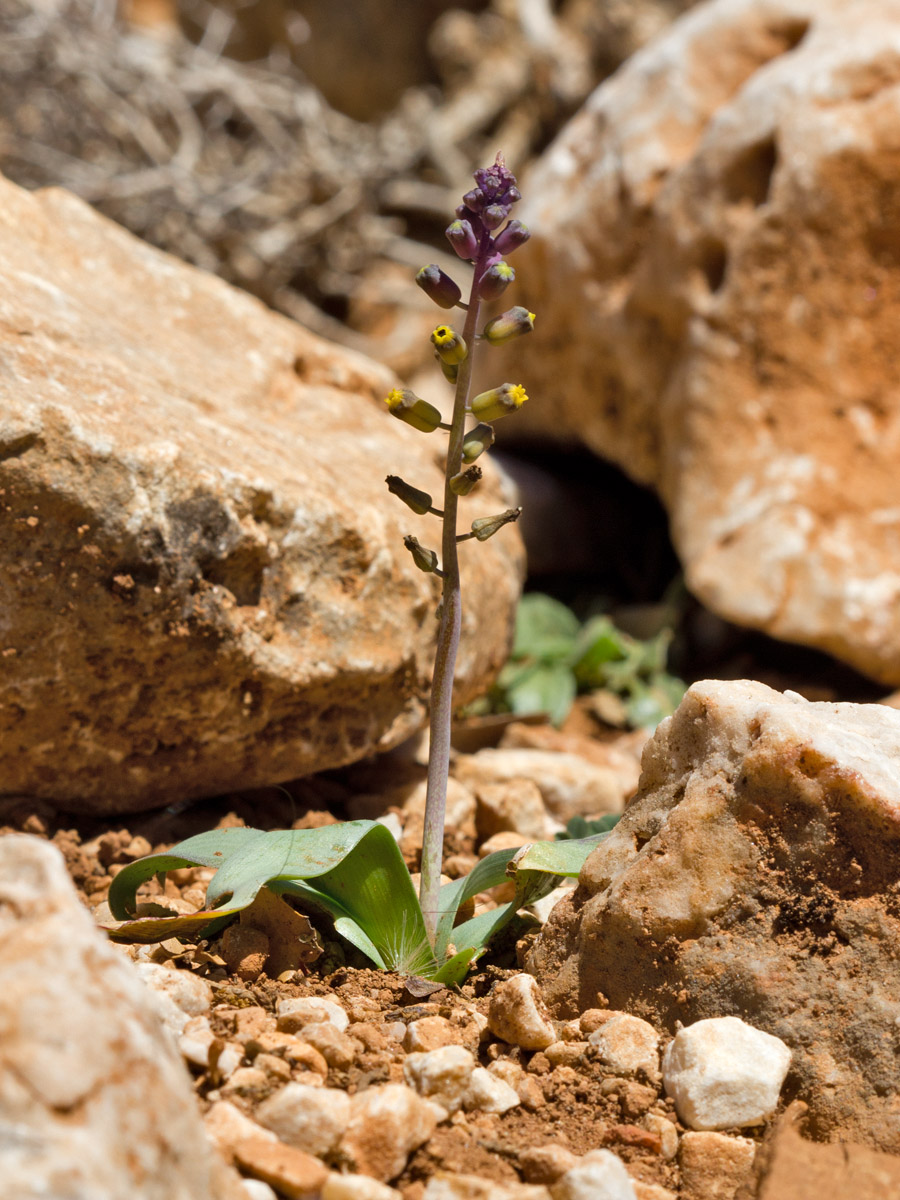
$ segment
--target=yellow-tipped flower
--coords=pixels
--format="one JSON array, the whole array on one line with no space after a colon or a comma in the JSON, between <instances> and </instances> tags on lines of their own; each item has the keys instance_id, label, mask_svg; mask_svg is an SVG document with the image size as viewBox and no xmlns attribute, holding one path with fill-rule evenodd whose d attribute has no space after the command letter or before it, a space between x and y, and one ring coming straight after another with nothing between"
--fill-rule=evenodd
<instances>
[{"instance_id":1,"label":"yellow-tipped flower","mask_svg":"<svg viewBox=\"0 0 900 1200\"><path fill-rule=\"evenodd\" d=\"M471 412L482 421L494 421L517 410L527 401L528 397L522 385L514 385L507 382L498 387L480 394L474 398L471 404Z\"/></svg>"},{"instance_id":2,"label":"yellow-tipped flower","mask_svg":"<svg viewBox=\"0 0 900 1200\"><path fill-rule=\"evenodd\" d=\"M433 506L432 496L426 492L415 488L398 476L388 475L385 481L390 492L398 497L414 512L418 515L423 515L429 512Z\"/></svg>"},{"instance_id":3,"label":"yellow-tipped flower","mask_svg":"<svg viewBox=\"0 0 900 1200\"><path fill-rule=\"evenodd\" d=\"M439 409L414 394L409 388L392 389L385 399L391 414L423 432L431 432L440 426L442 420Z\"/></svg>"},{"instance_id":4,"label":"yellow-tipped flower","mask_svg":"<svg viewBox=\"0 0 900 1200\"><path fill-rule=\"evenodd\" d=\"M404 538L404 545L411 553L416 566L425 573L436 573L438 569L438 558L436 552L422 546L414 536L407 534Z\"/></svg>"},{"instance_id":5,"label":"yellow-tipped flower","mask_svg":"<svg viewBox=\"0 0 900 1200\"><path fill-rule=\"evenodd\" d=\"M492 427L488 424L480 423L465 435L462 453L463 460L468 463L474 462L481 454L491 446L494 440L494 433Z\"/></svg>"},{"instance_id":6,"label":"yellow-tipped flower","mask_svg":"<svg viewBox=\"0 0 900 1200\"><path fill-rule=\"evenodd\" d=\"M506 510L494 516L476 519L472 523L471 530L477 540L485 541L507 524L514 522L518 519L522 511L521 507Z\"/></svg>"},{"instance_id":7,"label":"yellow-tipped flower","mask_svg":"<svg viewBox=\"0 0 900 1200\"><path fill-rule=\"evenodd\" d=\"M535 315L522 306L515 306L488 322L485 326L483 332L483 336L491 345L502 345L518 336L533 331L534 327Z\"/></svg>"},{"instance_id":8,"label":"yellow-tipped flower","mask_svg":"<svg viewBox=\"0 0 900 1200\"><path fill-rule=\"evenodd\" d=\"M444 376L450 384L456 385L459 369L459 364L446 363L436 349L434 356L439 365Z\"/></svg>"},{"instance_id":9,"label":"yellow-tipped flower","mask_svg":"<svg viewBox=\"0 0 900 1200\"><path fill-rule=\"evenodd\" d=\"M473 465L453 476L449 481L450 488L456 495L463 496L468 495L481 479L483 475L481 468Z\"/></svg>"},{"instance_id":10,"label":"yellow-tipped flower","mask_svg":"<svg viewBox=\"0 0 900 1200\"><path fill-rule=\"evenodd\" d=\"M447 325L440 325L434 329L431 335L431 342L442 361L450 365L458 365L467 358L468 350L464 339Z\"/></svg>"}]
</instances>

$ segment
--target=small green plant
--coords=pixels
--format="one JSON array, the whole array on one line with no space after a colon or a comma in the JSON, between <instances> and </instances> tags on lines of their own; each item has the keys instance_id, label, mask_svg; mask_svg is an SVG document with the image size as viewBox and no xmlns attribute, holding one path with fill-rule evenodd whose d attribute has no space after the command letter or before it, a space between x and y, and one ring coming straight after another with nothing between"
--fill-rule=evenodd
<instances>
[{"instance_id":1,"label":"small green plant","mask_svg":"<svg viewBox=\"0 0 900 1200\"><path fill-rule=\"evenodd\" d=\"M481 325L481 304L497 299L516 275L503 257L528 240L527 228L508 214L519 197L515 179L499 154L494 166L475 172L476 187L467 193L446 233L457 254L474 267L469 299L463 304L459 287L436 265L423 267L415 281L442 309L461 308L466 314L462 333L440 323L430 337L444 376L456 386L451 420L445 424L438 409L406 388L393 389L386 399L390 413L422 432L448 431L443 508L436 507L431 496L396 476L387 476L387 488L418 516L433 515L442 521L441 556L410 534L403 540L418 567L443 581L431 705L431 735L419 897L391 832L375 821L353 821L318 829L266 832L245 828L220 829L185 840L166 854L152 855L123 868L112 881L108 904L121 925L109 934L118 941L152 942L175 937L210 937L254 903L262 888L333 920L335 930L378 965L444 983L456 983L522 907L551 892L560 876L575 876L604 833L579 840L539 843L486 856L465 878L440 885L449 761L453 679L461 627L459 543L486 540L519 516L519 508L473 519L467 532L457 533L458 503L476 488L482 471L474 462L492 443L494 421L518 410L528 397L520 384L504 383L469 399L473 356L479 344L499 345L533 330L534 314L517 306ZM216 867L203 911L187 916L134 919L137 888L155 876L188 866ZM514 900L455 925L461 905L476 894L513 879Z\"/></svg>"},{"instance_id":2,"label":"small green plant","mask_svg":"<svg viewBox=\"0 0 900 1200\"><path fill-rule=\"evenodd\" d=\"M611 702L606 710L632 727L652 727L676 708L684 691L685 684L665 670L671 631L666 629L644 642L621 632L607 615L595 616L582 625L572 611L557 600L538 592L523 596L517 612L515 641L510 657L484 707L521 714L546 711L557 726L566 719L578 691L603 691Z\"/></svg>"}]
</instances>

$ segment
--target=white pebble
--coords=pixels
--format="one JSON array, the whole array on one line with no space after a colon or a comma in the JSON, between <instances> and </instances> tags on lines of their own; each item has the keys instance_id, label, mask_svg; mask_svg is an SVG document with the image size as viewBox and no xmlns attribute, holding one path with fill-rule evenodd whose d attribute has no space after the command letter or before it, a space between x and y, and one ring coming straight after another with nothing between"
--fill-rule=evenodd
<instances>
[{"instance_id":1,"label":"white pebble","mask_svg":"<svg viewBox=\"0 0 900 1200\"><path fill-rule=\"evenodd\" d=\"M631 1074L641 1070L651 1079L659 1079L659 1036L653 1026L643 1020L623 1012L614 1014L589 1036L588 1041L596 1047L600 1061L618 1074Z\"/></svg>"},{"instance_id":2,"label":"white pebble","mask_svg":"<svg viewBox=\"0 0 900 1200\"><path fill-rule=\"evenodd\" d=\"M322 997L283 998L277 1002L276 1011L279 1031L290 1025L289 1032L293 1032L307 1024L329 1022L342 1032L348 1028L349 1018L344 1008L338 1002Z\"/></svg>"},{"instance_id":3,"label":"white pebble","mask_svg":"<svg viewBox=\"0 0 900 1200\"><path fill-rule=\"evenodd\" d=\"M402 1200L401 1195L397 1190L368 1176L356 1174L342 1174L331 1172L321 1190L321 1200Z\"/></svg>"},{"instance_id":4,"label":"white pebble","mask_svg":"<svg viewBox=\"0 0 900 1200\"><path fill-rule=\"evenodd\" d=\"M463 1099L463 1106L466 1111L477 1111L500 1114L506 1112L520 1104L520 1099L514 1087L495 1074L482 1067L476 1067L472 1072L467 1091Z\"/></svg>"},{"instance_id":5,"label":"white pebble","mask_svg":"<svg viewBox=\"0 0 900 1200\"><path fill-rule=\"evenodd\" d=\"M588 1153L551 1188L552 1200L636 1200L636 1193L631 1179L624 1165L616 1155L606 1150L593 1150Z\"/></svg>"},{"instance_id":6,"label":"white pebble","mask_svg":"<svg viewBox=\"0 0 900 1200\"><path fill-rule=\"evenodd\" d=\"M245 1178L241 1181L247 1200L278 1200L277 1194L268 1184L261 1180Z\"/></svg>"},{"instance_id":7,"label":"white pebble","mask_svg":"<svg viewBox=\"0 0 900 1200\"><path fill-rule=\"evenodd\" d=\"M750 1026L735 1016L702 1020L680 1031L666 1049L663 1059L663 1078L667 1093L674 1099L680 1120L694 1130L712 1130L759 1125L774 1113L791 1060L791 1051L780 1039Z\"/></svg>"},{"instance_id":8,"label":"white pebble","mask_svg":"<svg viewBox=\"0 0 900 1200\"><path fill-rule=\"evenodd\" d=\"M542 1050L556 1041L556 1034L543 1001L536 979L529 974L518 974L496 985L491 993L488 1017L488 1025L491 1032L497 1037L508 1043L530 1050Z\"/></svg>"},{"instance_id":9,"label":"white pebble","mask_svg":"<svg viewBox=\"0 0 900 1200\"><path fill-rule=\"evenodd\" d=\"M420 1095L435 1101L452 1114L461 1108L468 1092L475 1064L474 1056L461 1045L449 1045L427 1052L411 1053L406 1057L403 1068L404 1080Z\"/></svg>"},{"instance_id":10,"label":"white pebble","mask_svg":"<svg viewBox=\"0 0 900 1200\"><path fill-rule=\"evenodd\" d=\"M255 1112L256 1121L277 1135L281 1142L319 1157L325 1157L335 1149L349 1120L351 1104L349 1095L343 1090L325 1087L313 1087L291 1082L282 1087L260 1105Z\"/></svg>"}]
</instances>

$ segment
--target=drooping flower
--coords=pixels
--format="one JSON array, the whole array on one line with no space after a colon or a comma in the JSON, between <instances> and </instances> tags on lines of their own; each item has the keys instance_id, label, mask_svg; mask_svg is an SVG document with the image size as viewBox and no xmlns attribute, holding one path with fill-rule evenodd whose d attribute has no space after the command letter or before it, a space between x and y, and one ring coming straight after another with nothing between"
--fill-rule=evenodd
<instances>
[{"instance_id":1,"label":"drooping flower","mask_svg":"<svg viewBox=\"0 0 900 1200\"><path fill-rule=\"evenodd\" d=\"M494 433L491 424L480 423L465 435L463 444L462 457L466 463L471 463L492 445L494 438Z\"/></svg>"},{"instance_id":2,"label":"drooping flower","mask_svg":"<svg viewBox=\"0 0 900 1200\"><path fill-rule=\"evenodd\" d=\"M468 350L465 340L448 325L440 325L433 330L430 339L442 361L451 365L457 365L465 360Z\"/></svg>"},{"instance_id":3,"label":"drooping flower","mask_svg":"<svg viewBox=\"0 0 900 1200\"><path fill-rule=\"evenodd\" d=\"M524 386L506 382L498 387L479 394L471 402L471 412L482 421L494 421L519 409L528 399Z\"/></svg>"},{"instance_id":4,"label":"drooping flower","mask_svg":"<svg viewBox=\"0 0 900 1200\"><path fill-rule=\"evenodd\" d=\"M394 388L384 400L393 416L424 432L431 432L440 426L442 419L439 410L407 388Z\"/></svg>"},{"instance_id":5,"label":"drooping flower","mask_svg":"<svg viewBox=\"0 0 900 1200\"><path fill-rule=\"evenodd\" d=\"M533 331L535 318L535 314L530 312L524 306L515 306L490 321L485 325L482 336L492 345L502 345L518 336Z\"/></svg>"},{"instance_id":6,"label":"drooping flower","mask_svg":"<svg viewBox=\"0 0 900 1200\"><path fill-rule=\"evenodd\" d=\"M478 518L472 522L471 531L477 540L485 541L506 525L517 520L521 514L522 507L507 509L502 513L490 517Z\"/></svg>"},{"instance_id":7,"label":"drooping flower","mask_svg":"<svg viewBox=\"0 0 900 1200\"><path fill-rule=\"evenodd\" d=\"M433 499L430 494L414 487L398 476L388 475L385 481L390 492L395 495L401 500L414 512L418 515L423 515L429 512L433 506Z\"/></svg>"},{"instance_id":8,"label":"drooping flower","mask_svg":"<svg viewBox=\"0 0 900 1200\"><path fill-rule=\"evenodd\" d=\"M502 259L489 267L483 276L479 288L479 294L481 299L488 302L497 299L515 279L515 270Z\"/></svg>"},{"instance_id":9,"label":"drooping flower","mask_svg":"<svg viewBox=\"0 0 900 1200\"><path fill-rule=\"evenodd\" d=\"M449 309L453 308L461 300L461 292L454 280L450 277L436 264L430 264L421 268L415 278L417 285L437 304L442 308Z\"/></svg>"}]
</instances>

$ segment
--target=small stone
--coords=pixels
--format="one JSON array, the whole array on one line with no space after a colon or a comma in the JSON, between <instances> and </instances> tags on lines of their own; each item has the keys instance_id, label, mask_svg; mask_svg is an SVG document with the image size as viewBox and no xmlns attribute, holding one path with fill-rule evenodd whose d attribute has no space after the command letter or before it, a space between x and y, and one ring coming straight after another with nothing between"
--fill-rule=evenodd
<instances>
[{"instance_id":1,"label":"small stone","mask_svg":"<svg viewBox=\"0 0 900 1200\"><path fill-rule=\"evenodd\" d=\"M296 1083L288 1083L263 1102L256 1110L256 1118L262 1126L271 1131L284 1143L319 1157L327 1157L337 1146L350 1117L350 1098L345 1091L326 1087L311 1087Z\"/></svg>"},{"instance_id":2,"label":"small stone","mask_svg":"<svg viewBox=\"0 0 900 1200\"><path fill-rule=\"evenodd\" d=\"M275 1028L275 1022L269 1013L261 1006L254 1005L235 1011L234 1018L235 1040L243 1044L264 1033L272 1033Z\"/></svg>"},{"instance_id":3,"label":"small stone","mask_svg":"<svg viewBox=\"0 0 900 1200\"><path fill-rule=\"evenodd\" d=\"M552 1067L561 1066L574 1066L583 1062L589 1043L581 1041L562 1041L557 1041L546 1047L543 1051Z\"/></svg>"},{"instance_id":4,"label":"small stone","mask_svg":"<svg viewBox=\"0 0 900 1200\"><path fill-rule=\"evenodd\" d=\"M633 1179L632 1184L635 1192L636 1200L679 1200L675 1193L660 1185L652 1184Z\"/></svg>"},{"instance_id":5,"label":"small stone","mask_svg":"<svg viewBox=\"0 0 900 1200\"><path fill-rule=\"evenodd\" d=\"M578 1159L568 1148L557 1144L551 1144L544 1146L523 1149L519 1154L518 1165L528 1183L550 1185L555 1184L565 1173L577 1165Z\"/></svg>"},{"instance_id":6,"label":"small stone","mask_svg":"<svg viewBox=\"0 0 900 1200\"><path fill-rule=\"evenodd\" d=\"M648 1022L623 1012L614 1012L589 1035L588 1042L596 1047L599 1060L617 1074L632 1074L642 1071L651 1079L659 1079L659 1034Z\"/></svg>"},{"instance_id":7,"label":"small stone","mask_svg":"<svg viewBox=\"0 0 900 1200\"><path fill-rule=\"evenodd\" d=\"M338 1070L346 1070L355 1060L360 1048L360 1044L327 1020L305 1025L300 1032L301 1039L316 1049L322 1056L328 1065Z\"/></svg>"},{"instance_id":8,"label":"small stone","mask_svg":"<svg viewBox=\"0 0 900 1200\"><path fill-rule=\"evenodd\" d=\"M606 1008L593 1008L584 1011L579 1018L579 1025L582 1036L588 1038L617 1013Z\"/></svg>"},{"instance_id":9,"label":"small stone","mask_svg":"<svg viewBox=\"0 0 900 1200\"><path fill-rule=\"evenodd\" d=\"M221 936L220 951L230 972L245 982L251 982L257 979L264 970L270 951L270 942L268 936L261 930L245 923L235 922L226 928Z\"/></svg>"},{"instance_id":10,"label":"small stone","mask_svg":"<svg viewBox=\"0 0 900 1200\"><path fill-rule=\"evenodd\" d=\"M403 1045L408 1052L426 1052L453 1044L462 1044L463 1036L459 1028L453 1026L449 1020L440 1016L426 1016L409 1023L405 1030Z\"/></svg>"},{"instance_id":11,"label":"small stone","mask_svg":"<svg viewBox=\"0 0 900 1200\"><path fill-rule=\"evenodd\" d=\"M248 1200L278 1200L277 1193L266 1183L261 1180L246 1178L241 1181L244 1192Z\"/></svg>"},{"instance_id":12,"label":"small stone","mask_svg":"<svg viewBox=\"0 0 900 1200\"><path fill-rule=\"evenodd\" d=\"M227 1042L215 1060L215 1073L218 1080L223 1082L229 1080L243 1060L243 1051L242 1047L232 1042Z\"/></svg>"},{"instance_id":13,"label":"small stone","mask_svg":"<svg viewBox=\"0 0 900 1200\"><path fill-rule=\"evenodd\" d=\"M329 1068L328 1063L320 1051L301 1039L296 1039L296 1043L288 1046L284 1051L285 1057L296 1070L300 1070L306 1073L312 1073L320 1077L320 1082L327 1077Z\"/></svg>"},{"instance_id":14,"label":"small stone","mask_svg":"<svg viewBox=\"0 0 900 1200\"><path fill-rule=\"evenodd\" d=\"M653 1113L647 1113L643 1119L643 1125L650 1132L659 1136L661 1144L661 1156L666 1162L674 1158L678 1150L678 1133L675 1124L666 1117Z\"/></svg>"},{"instance_id":15,"label":"small stone","mask_svg":"<svg viewBox=\"0 0 900 1200\"><path fill-rule=\"evenodd\" d=\"M483 858L502 850L517 849L532 840L521 834L510 831L505 831L493 835L484 841L479 848L479 858Z\"/></svg>"},{"instance_id":16,"label":"small stone","mask_svg":"<svg viewBox=\"0 0 900 1200\"><path fill-rule=\"evenodd\" d=\"M488 1027L495 1036L511 1044L520 1046L524 1049L543 1050L556 1040L555 1032L535 978L526 974L518 974L496 985L491 993L488 1017Z\"/></svg>"},{"instance_id":17,"label":"small stone","mask_svg":"<svg viewBox=\"0 0 900 1200\"><path fill-rule=\"evenodd\" d=\"M212 989L206 981L191 975L188 971L175 969L153 962L137 962L136 970L153 995L155 1006L164 1024L176 1037L180 1036L190 1018L206 1014L212 1005Z\"/></svg>"},{"instance_id":18,"label":"small stone","mask_svg":"<svg viewBox=\"0 0 900 1200\"><path fill-rule=\"evenodd\" d=\"M339 1147L342 1158L357 1171L388 1183L402 1172L410 1154L430 1137L439 1121L447 1118L446 1110L432 1101L422 1098L412 1089L402 1084L388 1083L371 1087L352 1096L350 1120Z\"/></svg>"},{"instance_id":19,"label":"small stone","mask_svg":"<svg viewBox=\"0 0 900 1200\"><path fill-rule=\"evenodd\" d=\"M633 1183L622 1161L612 1152L605 1150L594 1150L583 1156L577 1164L565 1173L551 1189L553 1200L636 1200Z\"/></svg>"},{"instance_id":20,"label":"small stone","mask_svg":"<svg viewBox=\"0 0 900 1200\"><path fill-rule=\"evenodd\" d=\"M234 1148L239 1142L257 1139L276 1141L275 1135L247 1116L229 1101L219 1100L212 1105L204 1118L204 1125L209 1136L227 1162L234 1163Z\"/></svg>"},{"instance_id":21,"label":"small stone","mask_svg":"<svg viewBox=\"0 0 900 1200\"><path fill-rule=\"evenodd\" d=\"M732 1200L742 1184L748 1180L754 1163L756 1145L751 1139L731 1136L716 1132L686 1132L681 1138L679 1159L682 1200Z\"/></svg>"},{"instance_id":22,"label":"small stone","mask_svg":"<svg viewBox=\"0 0 900 1200\"><path fill-rule=\"evenodd\" d=\"M423 1195L423 1200L550 1200L550 1193L543 1185L525 1184L514 1182L501 1184L473 1175L437 1172L429 1181Z\"/></svg>"},{"instance_id":23,"label":"small stone","mask_svg":"<svg viewBox=\"0 0 900 1200\"><path fill-rule=\"evenodd\" d=\"M210 1049L216 1039L210 1028L208 1017L201 1016L190 1019L186 1024L182 1033L178 1039L178 1048L183 1058L189 1063L201 1069L206 1069L209 1065L210 1057Z\"/></svg>"},{"instance_id":24,"label":"small stone","mask_svg":"<svg viewBox=\"0 0 900 1200\"><path fill-rule=\"evenodd\" d=\"M543 1090L538 1082L533 1076L525 1075L519 1082L514 1085L521 1101L523 1108L530 1112L536 1112L546 1106L546 1100Z\"/></svg>"},{"instance_id":25,"label":"small stone","mask_svg":"<svg viewBox=\"0 0 900 1200\"><path fill-rule=\"evenodd\" d=\"M568 880L562 883L547 895L527 906L527 911L533 914L541 924L545 924L553 910L560 901L571 895L577 885L576 881Z\"/></svg>"},{"instance_id":26,"label":"small stone","mask_svg":"<svg viewBox=\"0 0 900 1200\"><path fill-rule=\"evenodd\" d=\"M236 1095L248 1097L257 1097L262 1093L269 1092L271 1085L269 1078L263 1070L253 1067L239 1067L232 1074L228 1080L219 1090L222 1097L226 1098Z\"/></svg>"},{"instance_id":27,"label":"small stone","mask_svg":"<svg viewBox=\"0 0 900 1200\"><path fill-rule=\"evenodd\" d=\"M368 1176L356 1174L340 1174L332 1171L321 1190L321 1200L403 1200L400 1192Z\"/></svg>"},{"instance_id":28,"label":"small stone","mask_svg":"<svg viewBox=\"0 0 900 1200\"><path fill-rule=\"evenodd\" d=\"M280 1031L294 1033L306 1026L316 1022L329 1022L342 1032L348 1028L349 1020L347 1012L338 1002L322 997L281 998L276 1005L277 1027Z\"/></svg>"},{"instance_id":29,"label":"small stone","mask_svg":"<svg viewBox=\"0 0 900 1200\"><path fill-rule=\"evenodd\" d=\"M284 1059L276 1055L261 1052L254 1060L254 1067L264 1072L270 1081L283 1083L291 1078L291 1067Z\"/></svg>"},{"instance_id":30,"label":"small stone","mask_svg":"<svg viewBox=\"0 0 900 1200\"><path fill-rule=\"evenodd\" d=\"M679 1118L693 1130L713 1130L762 1124L776 1109L780 1091L791 1062L791 1051L780 1039L752 1027L735 1016L702 1020L680 1031L666 1049L663 1059L663 1075L666 1091L675 1101Z\"/></svg>"},{"instance_id":31,"label":"small stone","mask_svg":"<svg viewBox=\"0 0 900 1200\"><path fill-rule=\"evenodd\" d=\"M451 1114L461 1108L468 1092L475 1064L473 1054L460 1045L449 1045L429 1052L408 1054L403 1066L404 1080L420 1095L434 1100Z\"/></svg>"},{"instance_id":32,"label":"small stone","mask_svg":"<svg viewBox=\"0 0 900 1200\"><path fill-rule=\"evenodd\" d=\"M609 767L597 765L575 754L531 749L490 749L482 750L473 755L460 755L455 762L454 770L458 778L469 787L476 790L487 785L525 778L533 781L540 790L545 807L550 816L564 823L577 814L592 815L622 811L625 799L625 785L619 774Z\"/></svg>"},{"instance_id":33,"label":"small stone","mask_svg":"<svg viewBox=\"0 0 900 1200\"><path fill-rule=\"evenodd\" d=\"M640 1117L658 1100L658 1092L656 1087L639 1083L634 1080L622 1080L623 1085L619 1092L619 1099L620 1107L624 1116L632 1118Z\"/></svg>"},{"instance_id":34,"label":"small stone","mask_svg":"<svg viewBox=\"0 0 900 1200\"><path fill-rule=\"evenodd\" d=\"M468 1089L463 1099L463 1106L466 1111L476 1111L499 1114L506 1112L519 1105L521 1101L515 1088L494 1074L479 1066L474 1069L471 1075Z\"/></svg>"},{"instance_id":35,"label":"small stone","mask_svg":"<svg viewBox=\"0 0 900 1200\"><path fill-rule=\"evenodd\" d=\"M531 779L517 778L504 782L484 784L476 789L476 828L479 837L484 840L498 833L510 831L536 841L548 837L548 816L540 789Z\"/></svg>"},{"instance_id":36,"label":"small stone","mask_svg":"<svg viewBox=\"0 0 900 1200\"><path fill-rule=\"evenodd\" d=\"M328 1168L318 1159L302 1151L275 1141L262 1138L254 1138L238 1142L234 1149L235 1162L243 1171L269 1184L288 1200L315 1200L328 1176Z\"/></svg>"}]
</instances>

